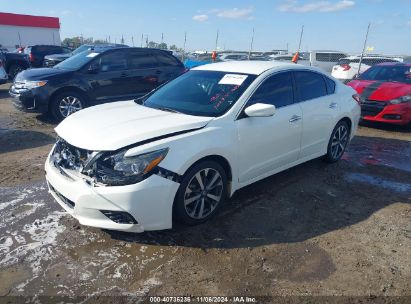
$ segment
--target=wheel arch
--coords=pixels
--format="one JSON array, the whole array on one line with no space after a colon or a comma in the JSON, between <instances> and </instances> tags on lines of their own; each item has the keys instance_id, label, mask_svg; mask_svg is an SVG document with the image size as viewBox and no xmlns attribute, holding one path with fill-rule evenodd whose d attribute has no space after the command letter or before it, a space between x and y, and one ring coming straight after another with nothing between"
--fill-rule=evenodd
<instances>
[{"instance_id":1,"label":"wheel arch","mask_svg":"<svg viewBox=\"0 0 411 304\"><path fill-rule=\"evenodd\" d=\"M53 92L51 96L50 95L49 110L50 112L52 105L54 99L57 95L67 91L73 91L77 93L82 95L85 99L85 102L88 107L89 103L89 97L87 93L83 90L75 86L67 86L60 88Z\"/></svg>"},{"instance_id":2,"label":"wheel arch","mask_svg":"<svg viewBox=\"0 0 411 304\"><path fill-rule=\"evenodd\" d=\"M193 167L202 162L207 161L213 161L219 164L224 170L227 176L227 180L228 180L230 184L232 181L232 169L230 164L228 160L224 157L220 155L214 154L215 155L211 155L205 156L199 159L190 165L184 173L183 175L184 175Z\"/></svg>"},{"instance_id":3,"label":"wheel arch","mask_svg":"<svg viewBox=\"0 0 411 304\"><path fill-rule=\"evenodd\" d=\"M336 125L341 122L343 121L347 123L349 128L349 133L350 131L349 135L351 138L353 123L352 125L352 120L347 116L345 116L339 120L336 124Z\"/></svg>"}]
</instances>

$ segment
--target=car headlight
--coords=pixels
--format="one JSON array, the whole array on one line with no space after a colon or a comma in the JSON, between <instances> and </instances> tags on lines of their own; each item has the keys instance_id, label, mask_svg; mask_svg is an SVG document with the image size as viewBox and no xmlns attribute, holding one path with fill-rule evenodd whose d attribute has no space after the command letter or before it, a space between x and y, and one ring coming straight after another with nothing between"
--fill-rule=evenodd
<instances>
[{"instance_id":1,"label":"car headlight","mask_svg":"<svg viewBox=\"0 0 411 304\"><path fill-rule=\"evenodd\" d=\"M390 100L389 104L395 104L393 105L397 104L409 102L411 101L411 93L410 95L406 95L398 98L396 99Z\"/></svg>"},{"instance_id":2,"label":"car headlight","mask_svg":"<svg viewBox=\"0 0 411 304\"><path fill-rule=\"evenodd\" d=\"M135 156L127 157L125 155L127 151L126 149L115 154L103 155L99 158L97 160L94 166L94 176L97 182L112 186L117 186L133 184L142 180L149 176L154 168L164 159L170 149L167 148Z\"/></svg>"},{"instance_id":3,"label":"car headlight","mask_svg":"<svg viewBox=\"0 0 411 304\"><path fill-rule=\"evenodd\" d=\"M29 89L33 89L39 87L41 87L47 84L47 81L24 81L24 85L23 83L24 88Z\"/></svg>"}]
</instances>

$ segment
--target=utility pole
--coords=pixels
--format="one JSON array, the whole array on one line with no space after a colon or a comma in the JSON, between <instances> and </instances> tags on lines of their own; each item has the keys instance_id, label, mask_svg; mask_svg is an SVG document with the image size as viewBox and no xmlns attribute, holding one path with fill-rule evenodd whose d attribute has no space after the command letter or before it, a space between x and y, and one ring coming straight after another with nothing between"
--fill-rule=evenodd
<instances>
[{"instance_id":1,"label":"utility pole","mask_svg":"<svg viewBox=\"0 0 411 304\"><path fill-rule=\"evenodd\" d=\"M133 36L131 37L133 48L134 46L134 37Z\"/></svg>"},{"instance_id":2,"label":"utility pole","mask_svg":"<svg viewBox=\"0 0 411 304\"><path fill-rule=\"evenodd\" d=\"M297 52L298 54L300 51L302 40L303 35L304 31L304 26L303 24L301 31L300 37L299 44Z\"/></svg>"},{"instance_id":3,"label":"utility pole","mask_svg":"<svg viewBox=\"0 0 411 304\"><path fill-rule=\"evenodd\" d=\"M185 32L184 39L183 47L182 62L184 63L185 52L186 46L187 36L187 32Z\"/></svg>"},{"instance_id":4,"label":"utility pole","mask_svg":"<svg viewBox=\"0 0 411 304\"><path fill-rule=\"evenodd\" d=\"M164 36L162 32L161 34L161 44L163 44L164 38Z\"/></svg>"},{"instance_id":5,"label":"utility pole","mask_svg":"<svg viewBox=\"0 0 411 304\"><path fill-rule=\"evenodd\" d=\"M250 60L251 54L252 52L254 39L255 29L253 28L251 41L249 53L248 58L248 60Z\"/></svg>"},{"instance_id":6,"label":"utility pole","mask_svg":"<svg viewBox=\"0 0 411 304\"><path fill-rule=\"evenodd\" d=\"M144 35L142 32L141 37L141 44L140 46L142 49L143 45Z\"/></svg>"},{"instance_id":7,"label":"utility pole","mask_svg":"<svg viewBox=\"0 0 411 304\"><path fill-rule=\"evenodd\" d=\"M357 77L360 73L360 69L361 69L362 62L366 48L367 43L368 39L369 31L370 31L371 23L369 23L367 29L366 35L363 48L360 60L358 69L357 73Z\"/></svg>"},{"instance_id":8,"label":"utility pole","mask_svg":"<svg viewBox=\"0 0 411 304\"><path fill-rule=\"evenodd\" d=\"M219 34L219 30L217 30L216 39L215 47L215 51L217 51L218 45Z\"/></svg>"}]
</instances>

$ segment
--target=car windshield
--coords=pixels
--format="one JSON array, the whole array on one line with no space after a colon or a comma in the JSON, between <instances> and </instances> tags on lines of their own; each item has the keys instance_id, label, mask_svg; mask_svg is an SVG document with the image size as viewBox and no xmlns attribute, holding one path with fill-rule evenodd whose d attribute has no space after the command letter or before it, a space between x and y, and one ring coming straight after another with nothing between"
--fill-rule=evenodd
<instances>
[{"instance_id":1,"label":"car windshield","mask_svg":"<svg viewBox=\"0 0 411 304\"><path fill-rule=\"evenodd\" d=\"M228 111L235 103L241 95L257 76L253 75L221 72L217 71L197 71L193 70L188 72L173 80L147 96L144 101L144 105L150 107L173 112L180 112L185 114L198 116L217 117L222 115Z\"/></svg>"},{"instance_id":2,"label":"car windshield","mask_svg":"<svg viewBox=\"0 0 411 304\"><path fill-rule=\"evenodd\" d=\"M92 60L95 56L99 54L100 53L92 52L87 52L85 51L71 57L54 66L54 68L68 70L76 70L80 68Z\"/></svg>"},{"instance_id":3,"label":"car windshield","mask_svg":"<svg viewBox=\"0 0 411 304\"><path fill-rule=\"evenodd\" d=\"M359 79L363 80L386 81L400 82L404 83L411 84L411 66L401 65L393 65L389 66L376 66L372 67L360 75Z\"/></svg>"},{"instance_id":4,"label":"car windshield","mask_svg":"<svg viewBox=\"0 0 411 304\"><path fill-rule=\"evenodd\" d=\"M74 55L76 55L89 49L91 47L88 45L83 45L75 49L72 53Z\"/></svg>"}]
</instances>

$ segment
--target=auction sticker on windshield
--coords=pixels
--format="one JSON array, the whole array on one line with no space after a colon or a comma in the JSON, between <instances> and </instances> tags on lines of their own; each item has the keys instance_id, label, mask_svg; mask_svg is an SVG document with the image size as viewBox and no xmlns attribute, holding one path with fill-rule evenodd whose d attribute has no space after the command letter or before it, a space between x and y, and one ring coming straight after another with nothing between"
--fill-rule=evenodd
<instances>
[{"instance_id":1,"label":"auction sticker on windshield","mask_svg":"<svg viewBox=\"0 0 411 304\"><path fill-rule=\"evenodd\" d=\"M100 53L94 53L96 52L92 53L91 53L87 55L87 57L91 57L92 58L98 55Z\"/></svg>"},{"instance_id":2,"label":"auction sticker on windshield","mask_svg":"<svg viewBox=\"0 0 411 304\"><path fill-rule=\"evenodd\" d=\"M218 84L235 85L240 85L244 82L247 77L247 75L233 74L226 74L219 82Z\"/></svg>"}]
</instances>

